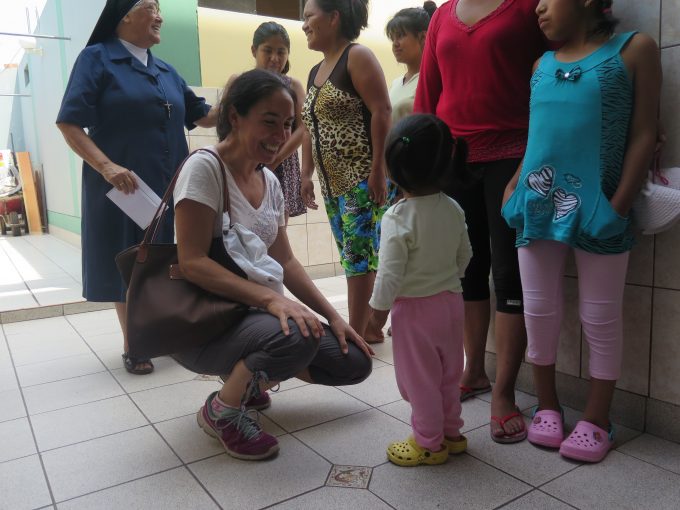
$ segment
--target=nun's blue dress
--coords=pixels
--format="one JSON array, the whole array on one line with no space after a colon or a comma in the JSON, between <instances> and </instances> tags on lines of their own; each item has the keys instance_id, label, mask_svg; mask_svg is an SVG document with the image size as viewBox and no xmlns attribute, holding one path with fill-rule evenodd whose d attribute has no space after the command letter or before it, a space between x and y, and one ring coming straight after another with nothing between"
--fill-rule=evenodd
<instances>
[{"instance_id":1,"label":"nun's blue dress","mask_svg":"<svg viewBox=\"0 0 680 510\"><path fill-rule=\"evenodd\" d=\"M189 153L183 128L192 129L195 121L207 115L210 107L190 89L172 66L156 58L149 52L146 68L115 37L87 47L80 53L72 71L56 122L73 124L87 129L90 137L99 149L114 163L133 171L159 195L163 195L178 166ZM108 302L125 302L126 287L115 265L115 254L142 241L143 231L104 195L113 187L88 164L84 161L82 180L82 213L81 226L83 283L83 297L89 301ZM157 241L173 243L173 219L171 206Z\"/></svg>"}]
</instances>

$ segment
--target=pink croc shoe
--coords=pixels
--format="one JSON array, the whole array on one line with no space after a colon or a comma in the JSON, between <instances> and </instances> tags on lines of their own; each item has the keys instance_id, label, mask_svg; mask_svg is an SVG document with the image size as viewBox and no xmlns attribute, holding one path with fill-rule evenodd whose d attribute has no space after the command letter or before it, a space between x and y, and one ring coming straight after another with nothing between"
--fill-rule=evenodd
<instances>
[{"instance_id":1,"label":"pink croc shoe","mask_svg":"<svg viewBox=\"0 0 680 510\"><path fill-rule=\"evenodd\" d=\"M551 448L559 448L564 440L563 417L563 413L552 410L539 410L537 406L534 410L532 421L528 431L528 441L536 445Z\"/></svg>"},{"instance_id":2,"label":"pink croc shoe","mask_svg":"<svg viewBox=\"0 0 680 510\"><path fill-rule=\"evenodd\" d=\"M614 443L614 430L611 424L608 432L601 428L587 421L579 421L568 438L563 441L560 447L559 453L563 456L578 461L596 463L602 461Z\"/></svg>"}]
</instances>

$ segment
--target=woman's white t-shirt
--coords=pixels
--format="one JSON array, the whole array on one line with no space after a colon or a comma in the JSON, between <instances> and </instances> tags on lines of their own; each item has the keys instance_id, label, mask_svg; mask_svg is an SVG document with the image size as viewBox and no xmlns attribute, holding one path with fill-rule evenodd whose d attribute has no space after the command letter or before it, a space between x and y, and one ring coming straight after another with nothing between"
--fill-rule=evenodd
<instances>
[{"instance_id":1,"label":"woman's white t-shirt","mask_svg":"<svg viewBox=\"0 0 680 510\"><path fill-rule=\"evenodd\" d=\"M225 163L228 191L231 203L232 223L239 223L262 239L268 249L274 242L278 234L278 228L285 225L284 199L280 184L275 175L267 167L260 170L265 183L265 191L263 201L257 209L250 204L238 187ZM228 227L229 220L223 216L223 179L221 170L216 157L203 151L199 151L191 156L185 163L176 183L174 191L174 203L178 204L182 199L189 199L211 207L217 213L213 230L213 237L222 237L223 227ZM217 154L216 147L205 147Z\"/></svg>"},{"instance_id":2,"label":"woman's white t-shirt","mask_svg":"<svg viewBox=\"0 0 680 510\"><path fill-rule=\"evenodd\" d=\"M392 108L392 123L394 124L403 118L413 113L414 104L416 91L419 78L419 73L415 73L408 81L404 81L404 76L400 76L394 80L389 91L389 95Z\"/></svg>"}]
</instances>

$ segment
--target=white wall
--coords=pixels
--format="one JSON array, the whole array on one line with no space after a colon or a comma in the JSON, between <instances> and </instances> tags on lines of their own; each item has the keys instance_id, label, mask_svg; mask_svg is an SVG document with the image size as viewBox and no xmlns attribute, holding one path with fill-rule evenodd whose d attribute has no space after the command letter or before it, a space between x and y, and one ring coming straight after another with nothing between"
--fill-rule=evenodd
<instances>
[{"instance_id":1,"label":"white wall","mask_svg":"<svg viewBox=\"0 0 680 510\"><path fill-rule=\"evenodd\" d=\"M22 142L21 129L15 130L11 130L12 119L20 120L21 112L21 104L22 98L16 97L0 96L0 149L4 149L11 148L10 143L10 131L14 137L15 144ZM17 80L18 68L14 67L0 68L0 94L13 94L17 93Z\"/></svg>"},{"instance_id":2,"label":"white wall","mask_svg":"<svg viewBox=\"0 0 680 510\"><path fill-rule=\"evenodd\" d=\"M24 149L30 152L34 168L43 170L44 180L49 221L64 229L79 232L80 202L81 162L67 146L55 124L56 118L71 68L78 54L85 44L105 2L104 0L48 0L42 13L37 33L69 37L66 41L38 39L38 43L43 51L42 56L27 54L20 64L19 72L22 77L24 66L28 66L31 78L29 86L25 87L21 78L19 82L21 92L33 96L23 102L22 116L25 145Z\"/></svg>"}]
</instances>

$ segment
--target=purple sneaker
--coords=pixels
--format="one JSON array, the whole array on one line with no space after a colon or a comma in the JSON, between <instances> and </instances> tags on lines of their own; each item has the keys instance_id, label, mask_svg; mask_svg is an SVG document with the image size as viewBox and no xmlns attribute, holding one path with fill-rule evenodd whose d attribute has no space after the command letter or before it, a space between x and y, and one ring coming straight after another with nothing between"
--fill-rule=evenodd
<instances>
[{"instance_id":1,"label":"purple sneaker","mask_svg":"<svg viewBox=\"0 0 680 510\"><path fill-rule=\"evenodd\" d=\"M261 394L256 396L251 397L244 405L247 410L262 410L271 407L271 399L268 393L266 391Z\"/></svg>"},{"instance_id":2,"label":"purple sneaker","mask_svg":"<svg viewBox=\"0 0 680 510\"><path fill-rule=\"evenodd\" d=\"M204 406L197 412L197 424L209 435L218 439L231 457L247 460L260 460L268 458L277 453L279 449L278 440L273 436L263 431L257 421L250 417L245 410L234 410L229 415L214 419L210 410L212 400L217 392L213 392L208 398Z\"/></svg>"}]
</instances>

